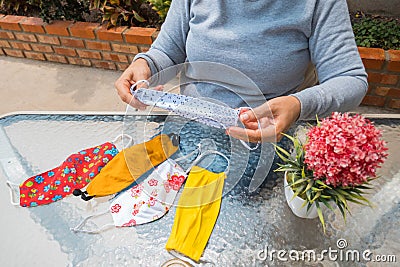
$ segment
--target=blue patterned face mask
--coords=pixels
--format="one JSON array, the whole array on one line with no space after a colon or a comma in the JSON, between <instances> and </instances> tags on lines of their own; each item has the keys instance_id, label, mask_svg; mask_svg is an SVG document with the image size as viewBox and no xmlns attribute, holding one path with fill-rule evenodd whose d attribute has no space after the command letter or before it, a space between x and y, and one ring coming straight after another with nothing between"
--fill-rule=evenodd
<instances>
[{"instance_id":1,"label":"blue patterned face mask","mask_svg":"<svg viewBox=\"0 0 400 267\"><path fill-rule=\"evenodd\" d=\"M208 101L188 96L147 89L136 89L136 84L143 83L149 84L146 80L139 81L131 87L131 94L144 104L153 106L174 112L176 114L188 119L197 121L212 127L225 129L233 126L237 126L239 121L239 115L240 109L235 109Z\"/></svg>"}]
</instances>

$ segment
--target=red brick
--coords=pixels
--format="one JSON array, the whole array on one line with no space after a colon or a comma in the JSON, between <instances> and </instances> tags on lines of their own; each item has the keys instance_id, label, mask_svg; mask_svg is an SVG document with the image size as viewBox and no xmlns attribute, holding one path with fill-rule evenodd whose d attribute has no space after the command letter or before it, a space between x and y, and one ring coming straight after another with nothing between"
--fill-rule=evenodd
<instances>
[{"instance_id":1,"label":"red brick","mask_svg":"<svg viewBox=\"0 0 400 267\"><path fill-rule=\"evenodd\" d=\"M396 72L400 72L400 50L388 50L389 58L389 62L387 68L387 70Z\"/></svg>"},{"instance_id":2,"label":"red brick","mask_svg":"<svg viewBox=\"0 0 400 267\"><path fill-rule=\"evenodd\" d=\"M137 54L138 52L138 48L136 46L132 45L118 44L113 44L115 43L111 44L113 51L118 52L126 53L131 54Z\"/></svg>"},{"instance_id":3,"label":"red brick","mask_svg":"<svg viewBox=\"0 0 400 267\"><path fill-rule=\"evenodd\" d=\"M68 60L70 64L77 65L87 66L91 66L91 64L90 60L87 59L75 58L68 57Z\"/></svg>"},{"instance_id":4,"label":"red brick","mask_svg":"<svg viewBox=\"0 0 400 267\"><path fill-rule=\"evenodd\" d=\"M16 50L4 48L5 49L3 49L6 55L14 57L19 57L23 58L25 57L22 51L20 50Z\"/></svg>"},{"instance_id":5,"label":"red brick","mask_svg":"<svg viewBox=\"0 0 400 267\"><path fill-rule=\"evenodd\" d=\"M384 87L377 87L375 90L375 94L381 96L386 96L390 90L392 88Z\"/></svg>"},{"instance_id":6,"label":"red brick","mask_svg":"<svg viewBox=\"0 0 400 267\"><path fill-rule=\"evenodd\" d=\"M6 48L10 48L11 47L8 41L4 40L0 40L0 47Z\"/></svg>"},{"instance_id":7,"label":"red brick","mask_svg":"<svg viewBox=\"0 0 400 267\"><path fill-rule=\"evenodd\" d=\"M42 60L42 61L46 60L46 59L43 54L44 53L32 52L27 51L25 52L24 53L27 59L28 58L36 60Z\"/></svg>"},{"instance_id":8,"label":"red brick","mask_svg":"<svg viewBox=\"0 0 400 267\"><path fill-rule=\"evenodd\" d=\"M369 72L368 75L368 82L385 84L390 85L394 85L398 82L399 78L399 76L397 75L386 74L376 73Z\"/></svg>"},{"instance_id":9,"label":"red brick","mask_svg":"<svg viewBox=\"0 0 400 267\"><path fill-rule=\"evenodd\" d=\"M73 21L53 21L52 23L45 25L45 29L48 34L50 34L62 36L70 36L68 29L73 23Z\"/></svg>"},{"instance_id":10,"label":"red brick","mask_svg":"<svg viewBox=\"0 0 400 267\"><path fill-rule=\"evenodd\" d=\"M43 29L44 24L43 20L40 18L32 17L28 17L28 18L21 22L20 21L20 25L25 32L41 33L45 33L44 28Z\"/></svg>"},{"instance_id":11,"label":"red brick","mask_svg":"<svg viewBox=\"0 0 400 267\"><path fill-rule=\"evenodd\" d=\"M93 65L98 68L102 68L107 69L116 70L116 65L112 62L102 61L92 60Z\"/></svg>"},{"instance_id":12,"label":"red brick","mask_svg":"<svg viewBox=\"0 0 400 267\"><path fill-rule=\"evenodd\" d=\"M12 47L18 49L29 51L32 50L31 45L27 43L14 41L10 41L11 48Z\"/></svg>"},{"instance_id":13,"label":"red brick","mask_svg":"<svg viewBox=\"0 0 400 267\"><path fill-rule=\"evenodd\" d=\"M110 51L111 49L110 44L107 42L89 41L85 41L87 50L88 49L99 50L105 50Z\"/></svg>"},{"instance_id":14,"label":"red brick","mask_svg":"<svg viewBox=\"0 0 400 267\"><path fill-rule=\"evenodd\" d=\"M0 56L4 56L5 54L3 50L3 49L0 48Z\"/></svg>"},{"instance_id":15,"label":"red brick","mask_svg":"<svg viewBox=\"0 0 400 267\"><path fill-rule=\"evenodd\" d=\"M49 54L47 54L45 55L48 61L56 62L61 63L66 63L64 64L68 63L65 57L64 56Z\"/></svg>"},{"instance_id":16,"label":"red brick","mask_svg":"<svg viewBox=\"0 0 400 267\"><path fill-rule=\"evenodd\" d=\"M54 51L58 54L68 56L75 56L77 55L75 49L69 48L58 47L54 47Z\"/></svg>"},{"instance_id":17,"label":"red brick","mask_svg":"<svg viewBox=\"0 0 400 267\"><path fill-rule=\"evenodd\" d=\"M128 59L127 56L120 54L111 53L103 52L102 55L103 55L103 59L106 60L117 62L128 63Z\"/></svg>"},{"instance_id":18,"label":"red brick","mask_svg":"<svg viewBox=\"0 0 400 267\"><path fill-rule=\"evenodd\" d=\"M358 50L360 54L361 58L366 69L377 69L377 70L381 69L385 61L385 54L383 49L376 48L372 48L358 47Z\"/></svg>"},{"instance_id":19,"label":"red brick","mask_svg":"<svg viewBox=\"0 0 400 267\"><path fill-rule=\"evenodd\" d=\"M98 39L102 40L111 41L123 41L123 37L122 34L127 28L126 26L120 27L114 27L110 29L107 29L106 25L103 25L103 26L96 31L96 32Z\"/></svg>"},{"instance_id":20,"label":"red brick","mask_svg":"<svg viewBox=\"0 0 400 267\"><path fill-rule=\"evenodd\" d=\"M77 54L78 52L79 57L83 58L96 59L101 59L101 55L100 52L95 51L83 50L77 50Z\"/></svg>"},{"instance_id":21,"label":"red brick","mask_svg":"<svg viewBox=\"0 0 400 267\"><path fill-rule=\"evenodd\" d=\"M84 38L91 39L95 39L95 37L94 30L99 27L99 24L95 23L83 22L77 22L72 25L69 28L71 35L71 36Z\"/></svg>"},{"instance_id":22,"label":"red brick","mask_svg":"<svg viewBox=\"0 0 400 267\"><path fill-rule=\"evenodd\" d=\"M31 44L32 49L35 51L48 53L52 53L53 51L52 47L49 45L33 44Z\"/></svg>"},{"instance_id":23,"label":"red brick","mask_svg":"<svg viewBox=\"0 0 400 267\"><path fill-rule=\"evenodd\" d=\"M20 28L19 22L20 22L27 18L23 16L21 16L7 15L0 20L0 28L7 30L20 31L21 31L21 26Z\"/></svg>"},{"instance_id":24,"label":"red brick","mask_svg":"<svg viewBox=\"0 0 400 267\"><path fill-rule=\"evenodd\" d=\"M378 106L383 107L385 103L385 97L373 96L368 95L364 97L361 104L365 105Z\"/></svg>"},{"instance_id":25,"label":"red brick","mask_svg":"<svg viewBox=\"0 0 400 267\"><path fill-rule=\"evenodd\" d=\"M62 45L69 47L84 48L84 42L82 40L69 38L61 37L60 38Z\"/></svg>"},{"instance_id":26,"label":"red brick","mask_svg":"<svg viewBox=\"0 0 400 267\"><path fill-rule=\"evenodd\" d=\"M145 52L149 51L150 47L151 46L141 46L140 45L139 50L141 53L145 53Z\"/></svg>"},{"instance_id":27,"label":"red brick","mask_svg":"<svg viewBox=\"0 0 400 267\"><path fill-rule=\"evenodd\" d=\"M126 42L138 44L152 44L153 40L153 34L155 34L157 29L151 28L131 27L130 29L126 30L123 34L125 37Z\"/></svg>"},{"instance_id":28,"label":"red brick","mask_svg":"<svg viewBox=\"0 0 400 267\"><path fill-rule=\"evenodd\" d=\"M14 34L12 32L4 31L0 30L0 39L15 39Z\"/></svg>"},{"instance_id":29,"label":"red brick","mask_svg":"<svg viewBox=\"0 0 400 267\"><path fill-rule=\"evenodd\" d=\"M118 70L119 70L123 71L129 67L129 64L127 63L116 63Z\"/></svg>"},{"instance_id":30,"label":"red brick","mask_svg":"<svg viewBox=\"0 0 400 267\"><path fill-rule=\"evenodd\" d=\"M389 103L389 108L398 109L400 109L400 99L391 99Z\"/></svg>"},{"instance_id":31,"label":"red brick","mask_svg":"<svg viewBox=\"0 0 400 267\"><path fill-rule=\"evenodd\" d=\"M400 88L391 88L387 94L387 96L393 97L396 98L400 98Z\"/></svg>"},{"instance_id":32,"label":"red brick","mask_svg":"<svg viewBox=\"0 0 400 267\"><path fill-rule=\"evenodd\" d=\"M59 39L58 38L58 37L43 35L36 35L37 38L39 42L48 44L59 45L60 43Z\"/></svg>"},{"instance_id":33,"label":"red brick","mask_svg":"<svg viewBox=\"0 0 400 267\"><path fill-rule=\"evenodd\" d=\"M29 42L37 42L37 40L34 34L26 33L20 33L16 32L15 35L16 39L19 40Z\"/></svg>"}]
</instances>

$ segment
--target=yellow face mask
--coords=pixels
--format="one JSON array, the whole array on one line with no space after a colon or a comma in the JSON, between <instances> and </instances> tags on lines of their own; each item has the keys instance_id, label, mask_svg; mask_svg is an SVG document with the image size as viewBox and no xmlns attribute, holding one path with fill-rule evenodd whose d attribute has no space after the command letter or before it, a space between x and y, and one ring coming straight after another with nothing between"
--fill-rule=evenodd
<instances>
[{"instance_id":1,"label":"yellow face mask","mask_svg":"<svg viewBox=\"0 0 400 267\"><path fill-rule=\"evenodd\" d=\"M176 143L166 134L161 134L146 142L132 146L123 150L112 159L89 184L85 193L81 195L84 200L88 200L93 197L97 197L111 195L119 192L131 185L134 181L149 170L163 162L177 151L178 147Z\"/></svg>"},{"instance_id":2,"label":"yellow face mask","mask_svg":"<svg viewBox=\"0 0 400 267\"><path fill-rule=\"evenodd\" d=\"M208 241L213 229L219 213L224 183L226 176L226 172L214 173L200 167L196 166L191 169L184 188L179 200L171 233L166 245L166 249L171 252L175 251L188 257L197 262L199 261Z\"/></svg>"}]
</instances>

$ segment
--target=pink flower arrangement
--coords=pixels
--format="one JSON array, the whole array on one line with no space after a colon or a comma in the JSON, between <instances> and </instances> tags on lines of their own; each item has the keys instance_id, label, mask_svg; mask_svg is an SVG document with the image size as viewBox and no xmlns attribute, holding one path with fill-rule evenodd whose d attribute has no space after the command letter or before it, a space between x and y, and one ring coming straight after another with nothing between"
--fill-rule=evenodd
<instances>
[{"instance_id":1,"label":"pink flower arrangement","mask_svg":"<svg viewBox=\"0 0 400 267\"><path fill-rule=\"evenodd\" d=\"M323 205L332 211L335 204L346 219L345 212L349 210L348 202L366 205L370 205L368 199L364 197L365 190L371 189L370 181L376 178L376 171L382 164L388 155L386 144L382 139L382 132L369 120L359 115L342 114L335 112L328 118L323 119L315 126L309 129L306 134L307 138L305 142L300 141L299 135L293 136L283 134L293 142L293 151L287 151L283 148L275 145L276 152L283 162L276 171L286 172L285 178L294 193L294 197L299 197L304 200L303 206L308 211L315 205L318 216L325 231L325 223L321 207Z\"/></svg>"},{"instance_id":2,"label":"pink flower arrangement","mask_svg":"<svg viewBox=\"0 0 400 267\"><path fill-rule=\"evenodd\" d=\"M308 140L304 147L305 153L304 163L307 164L308 169L313 171L313 175L315 179L324 180L326 184L334 187L341 186L356 186L367 182L367 179L376 177L376 169L380 167L387 155L387 150L385 141L381 140L382 133L367 119L359 115L350 116L348 113L342 114L336 112L329 118L324 119L316 126L310 129L307 134Z\"/></svg>"}]
</instances>

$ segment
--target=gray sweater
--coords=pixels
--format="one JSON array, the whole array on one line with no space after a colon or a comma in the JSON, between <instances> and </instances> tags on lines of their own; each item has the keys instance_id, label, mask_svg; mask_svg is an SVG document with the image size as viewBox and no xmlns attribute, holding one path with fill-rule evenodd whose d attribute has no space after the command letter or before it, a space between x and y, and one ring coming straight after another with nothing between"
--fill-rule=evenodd
<instances>
[{"instance_id":1,"label":"gray sweater","mask_svg":"<svg viewBox=\"0 0 400 267\"><path fill-rule=\"evenodd\" d=\"M300 119L314 119L316 114L327 117L333 111L347 111L359 105L367 90L367 76L357 50L349 18L346 0L173 0L167 17L157 38L147 53L138 54L135 58L146 58L153 75L177 64L188 62L214 62L222 66L226 65L233 68L219 71L211 67L193 67L185 73L186 79L195 81L199 79L222 80L217 86L197 86L197 92L201 95L215 98L233 107L248 105L254 107L272 98L284 95L293 95L301 101ZM315 65L320 84L301 91L297 90L303 81L305 72L310 61Z\"/></svg>"}]
</instances>

